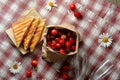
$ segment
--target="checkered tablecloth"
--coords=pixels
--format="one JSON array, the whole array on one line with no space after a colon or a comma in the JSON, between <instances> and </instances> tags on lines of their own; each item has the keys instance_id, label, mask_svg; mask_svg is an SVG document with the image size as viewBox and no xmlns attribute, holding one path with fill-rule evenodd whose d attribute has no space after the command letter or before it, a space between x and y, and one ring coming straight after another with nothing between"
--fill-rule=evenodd
<instances>
[{"instance_id":1,"label":"checkered tablecloth","mask_svg":"<svg viewBox=\"0 0 120 80\"><path fill-rule=\"evenodd\" d=\"M62 80L57 70L58 69L63 65L63 63L51 64L46 63L42 58L41 60L41 46L38 45L38 46L33 54L22 55L13 45L11 45L10 41L5 32L6 29L10 28L12 23L19 18L22 13L26 10L34 6L40 14L42 17L46 19L46 25L52 24L56 24L69 23L75 26L79 33L80 33L82 40L82 45L80 45L80 52L86 54L88 63L87 68L88 68L85 75L89 76L95 66L99 64L105 60L110 59L114 64L114 69L111 73L110 75L106 76L104 80L120 80L120 36L119 38L120 32L120 7L118 7L102 0L56 0L56 2L58 6L50 11L46 10L45 8L47 0L36 0L36 2L34 5L32 0L0 0L0 80L26 80L25 72L32 69L31 62L34 58L38 60L38 64L37 71L33 69L33 73L32 80ZM98 42L99 36L99 35L103 33L109 33L113 40L112 46L108 48L100 47ZM83 19L79 20L74 17L73 12L68 13L69 8L68 7L69 3L79 3L81 7L80 6L79 10L83 16ZM20 73L14 75L10 73L9 69L9 65L16 61L18 62L22 62L21 63L23 67ZM83 79L87 80L87 78ZM74 80L76 79L71 79Z\"/></svg>"}]
</instances>

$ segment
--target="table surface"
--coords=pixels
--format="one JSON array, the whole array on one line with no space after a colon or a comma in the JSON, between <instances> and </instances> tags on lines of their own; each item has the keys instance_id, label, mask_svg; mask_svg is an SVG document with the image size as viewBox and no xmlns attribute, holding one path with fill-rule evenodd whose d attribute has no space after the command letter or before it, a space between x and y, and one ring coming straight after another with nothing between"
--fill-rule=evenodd
<instances>
[{"instance_id":1,"label":"table surface","mask_svg":"<svg viewBox=\"0 0 120 80\"><path fill-rule=\"evenodd\" d=\"M0 80L26 80L25 72L32 69L31 62L34 58L38 60L38 66L37 71L33 69L33 73L34 75L33 80L40 80L44 79L49 80L62 80L60 75L59 77L58 75L59 73L54 69L57 65L56 64L50 64L46 63L42 58L41 60L41 46L38 46L33 54L22 55L13 45L11 45L10 41L5 32L6 29L10 28L12 23L18 19L24 11L34 6L41 16L46 19L46 25L52 24L56 24L69 23L75 26L78 31L80 34L82 39L82 43L83 43L80 47L80 52L86 54L88 63L88 73L85 74L88 76L95 66L108 59L111 60L115 67L111 74L105 77L105 80L120 80L120 75L119 71L120 67L120 37L119 39L120 31L120 7L118 7L107 2L105 2L101 0L56 0L56 3L58 6L49 11L45 9L46 4L47 0L36 0L36 2L34 5L32 0L0 0L0 57ZM100 46L98 42L99 36L99 35L103 33L109 33L113 40L112 44L110 47L106 48ZM68 13L69 9L68 7L69 3L79 3L81 7L80 7L79 11L80 11L83 17L83 19L79 20L74 17L73 12L70 11L69 15ZM23 67L20 73L14 75L10 73L9 69L9 65L13 62L16 62L14 61L20 62ZM61 65L57 68L61 68L59 67L65 63L63 63L58 65Z\"/></svg>"}]
</instances>

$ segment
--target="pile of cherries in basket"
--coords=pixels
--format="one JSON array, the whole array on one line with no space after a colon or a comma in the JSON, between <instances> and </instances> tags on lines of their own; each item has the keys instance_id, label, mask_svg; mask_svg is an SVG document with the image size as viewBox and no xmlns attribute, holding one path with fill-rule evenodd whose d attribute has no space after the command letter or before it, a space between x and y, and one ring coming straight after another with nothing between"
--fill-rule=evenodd
<instances>
[{"instance_id":1,"label":"pile of cherries in basket","mask_svg":"<svg viewBox=\"0 0 120 80\"><path fill-rule=\"evenodd\" d=\"M68 30L64 28L49 28L46 38L47 40L47 44L50 48L59 53L64 54L69 54L67 53L72 52L76 50L76 36L75 32Z\"/></svg>"}]
</instances>

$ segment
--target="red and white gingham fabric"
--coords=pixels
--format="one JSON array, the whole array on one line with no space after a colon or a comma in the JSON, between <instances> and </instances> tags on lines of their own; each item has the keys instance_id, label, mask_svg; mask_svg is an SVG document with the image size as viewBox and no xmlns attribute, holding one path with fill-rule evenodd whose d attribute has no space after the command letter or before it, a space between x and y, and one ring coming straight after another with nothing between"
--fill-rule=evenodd
<instances>
[{"instance_id":1,"label":"red and white gingham fabric","mask_svg":"<svg viewBox=\"0 0 120 80\"><path fill-rule=\"evenodd\" d=\"M107 59L109 59L115 63L115 68L113 72L103 80L120 80L120 75L119 71L120 67L120 36L119 38L120 32L120 27L119 29L120 23L120 16L119 11L120 13L120 8L114 5L111 6L111 4L103 1L101 0L56 0L56 2L58 6L57 8L53 8L49 13L49 11L45 9L46 4L46 0L36 0L36 2L35 6L32 0L1 0L0 3L0 80L26 80L25 72L32 69L31 60L33 59L37 59L39 63L38 62L38 66L37 71L33 70L32 70L33 72L32 80L62 80L60 76L56 75L58 73L55 68L58 67L58 68L62 65L57 63L55 64L49 64L45 62L45 61L41 59L41 46L38 46L33 54L28 54L23 56L13 45L11 45L10 41L5 32L5 30L11 27L11 25L14 21L18 19L23 12L28 9L34 5L38 11L42 17L46 19L46 25L52 24L56 24L69 23L75 26L76 28L79 32L81 36L83 44L81 45L80 50L87 55L88 62L89 66L89 71L93 71L92 70L93 67L99 64L103 61ZM112 46L108 48L104 48L99 46L98 39L99 35L103 33L109 33L113 40ZM69 14L67 13L69 9L68 8L69 3L72 3L70 2L76 3L80 3L81 7L79 11L80 11L83 16L83 19L79 20L74 17L72 12ZM9 69L9 65L13 62L16 62L14 61L21 62L23 67L23 68L19 74L14 75L10 73ZM86 73L87 76L90 73ZM67 3L65 2L68 1Z\"/></svg>"}]
</instances>

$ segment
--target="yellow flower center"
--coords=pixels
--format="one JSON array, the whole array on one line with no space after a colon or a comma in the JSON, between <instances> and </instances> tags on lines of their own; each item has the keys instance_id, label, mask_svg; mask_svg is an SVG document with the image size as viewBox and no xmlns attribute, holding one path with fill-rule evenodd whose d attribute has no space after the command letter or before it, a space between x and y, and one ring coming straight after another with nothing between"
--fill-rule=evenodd
<instances>
[{"instance_id":1,"label":"yellow flower center","mask_svg":"<svg viewBox=\"0 0 120 80\"><path fill-rule=\"evenodd\" d=\"M17 69L18 67L17 63L16 65L15 63L13 66L13 69Z\"/></svg>"},{"instance_id":2,"label":"yellow flower center","mask_svg":"<svg viewBox=\"0 0 120 80\"><path fill-rule=\"evenodd\" d=\"M106 43L108 42L108 38L106 37L105 37L101 40Z\"/></svg>"},{"instance_id":3,"label":"yellow flower center","mask_svg":"<svg viewBox=\"0 0 120 80\"><path fill-rule=\"evenodd\" d=\"M49 6L53 7L54 5L54 3L50 1L49 4Z\"/></svg>"}]
</instances>

